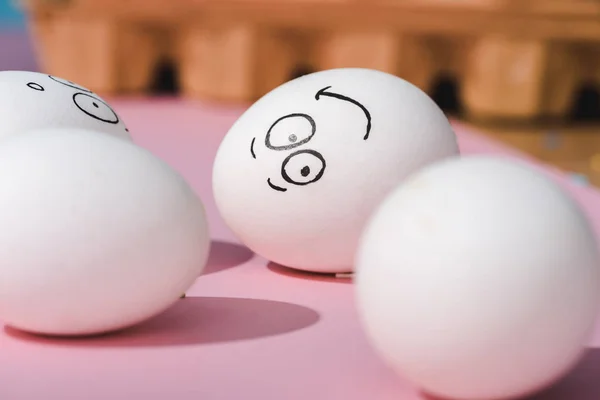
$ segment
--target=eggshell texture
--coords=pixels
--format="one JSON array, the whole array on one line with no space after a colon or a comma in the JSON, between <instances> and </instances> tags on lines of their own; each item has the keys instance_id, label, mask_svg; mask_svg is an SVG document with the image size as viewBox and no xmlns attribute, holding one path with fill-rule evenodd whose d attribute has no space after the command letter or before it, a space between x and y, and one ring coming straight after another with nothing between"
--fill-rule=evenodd
<instances>
[{"instance_id":1,"label":"eggshell texture","mask_svg":"<svg viewBox=\"0 0 600 400\"><path fill-rule=\"evenodd\" d=\"M600 302L600 264L594 234L580 208L560 187L538 172L519 162L484 156L470 156L436 163L414 174L388 196L367 225L357 254L356 275L357 302L363 325L375 349L397 372L431 394L445 398L468 400L508 399L523 396L545 387L564 375L579 359L592 331Z\"/></svg>"},{"instance_id":2,"label":"eggshell texture","mask_svg":"<svg viewBox=\"0 0 600 400\"><path fill-rule=\"evenodd\" d=\"M50 128L73 128L88 129L110 134L129 140L130 136L123 121L105 101L85 87L61 78L36 72L22 71L0 71L0 139L16 134L32 130Z\"/></svg>"},{"instance_id":3,"label":"eggshell texture","mask_svg":"<svg viewBox=\"0 0 600 400\"><path fill-rule=\"evenodd\" d=\"M155 315L172 305L193 283L203 269L208 256L209 234L203 205L182 177L155 156L127 141L97 132L70 129L32 131L6 139L0 146L0 291L0 319L9 326L30 332L57 335L81 335L107 332L135 324Z\"/></svg>"},{"instance_id":4,"label":"eggshell texture","mask_svg":"<svg viewBox=\"0 0 600 400\"><path fill-rule=\"evenodd\" d=\"M317 272L347 272L353 269L353 259L360 234L368 217L384 196L410 173L434 161L459 154L456 137L445 115L426 94L408 82L390 74L368 69L349 68L321 71L288 82L270 92L250 107L232 127L222 142L214 163L213 186L216 203L225 222L244 244L265 258L288 267Z\"/></svg>"}]
</instances>

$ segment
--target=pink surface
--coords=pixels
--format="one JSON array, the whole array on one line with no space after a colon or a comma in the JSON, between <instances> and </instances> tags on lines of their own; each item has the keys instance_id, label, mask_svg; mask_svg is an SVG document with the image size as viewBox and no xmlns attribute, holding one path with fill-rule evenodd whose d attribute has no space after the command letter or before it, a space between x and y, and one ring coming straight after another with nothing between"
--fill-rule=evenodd
<instances>
[{"instance_id":1,"label":"pink surface","mask_svg":"<svg viewBox=\"0 0 600 400\"><path fill-rule=\"evenodd\" d=\"M239 245L217 215L211 192L211 165L220 140L243 110L168 100L148 101L114 101L115 107L127 122L136 141L166 161L185 176L205 201L214 238L208 269L188 293L188 298L180 301L164 314L142 325L118 334L92 339L64 340L36 338L7 329L0 331L0 400L144 400L191 399L246 400L270 399L285 400L367 400L416 400L425 398L389 370L371 350L360 328L354 308L352 282L292 273L272 265ZM600 350L592 349L577 369L558 385L535 398L539 400L600 400ZM478 136L459 124L455 124L464 153L495 153L511 157L526 158L518 153ZM568 189L586 210L596 229L600 228L600 192L570 185L558 171L543 169ZM600 335L596 335L593 345L600 345Z\"/></svg>"}]
</instances>

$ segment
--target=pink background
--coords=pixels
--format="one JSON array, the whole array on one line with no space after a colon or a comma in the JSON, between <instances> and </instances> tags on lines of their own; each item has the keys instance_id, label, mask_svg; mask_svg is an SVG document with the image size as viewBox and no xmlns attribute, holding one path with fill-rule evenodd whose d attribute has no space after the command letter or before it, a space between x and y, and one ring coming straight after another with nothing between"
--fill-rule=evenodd
<instances>
[{"instance_id":1,"label":"pink background","mask_svg":"<svg viewBox=\"0 0 600 400\"><path fill-rule=\"evenodd\" d=\"M378 359L369 346L358 323L353 302L353 288L350 280L322 278L284 270L255 255L237 243L217 214L211 192L211 170L213 158L223 135L243 110L178 100L128 101L112 102L128 125L136 141L166 161L185 176L204 200L209 214L213 243L207 271L188 292L188 296L162 315L139 326L121 333L94 339L65 340L36 338L7 329L0 330L0 400L197 400L201 399L240 400L276 399L281 400L367 400L416 400L425 398L394 374ZM546 392L533 398L540 400L600 400L600 350L591 349L580 365L568 377ZM455 122L463 153L492 153L528 159L517 152L494 143ZM568 189L584 208L596 228L600 229L600 192L572 185L557 171L539 166ZM592 347L600 345L600 333L593 339Z\"/></svg>"}]
</instances>

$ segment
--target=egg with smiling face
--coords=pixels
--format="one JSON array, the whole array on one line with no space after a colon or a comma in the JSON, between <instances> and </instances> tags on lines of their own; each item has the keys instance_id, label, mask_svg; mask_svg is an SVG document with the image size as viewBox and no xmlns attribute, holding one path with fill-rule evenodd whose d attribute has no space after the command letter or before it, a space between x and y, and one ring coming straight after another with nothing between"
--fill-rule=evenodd
<instances>
[{"instance_id":1,"label":"egg with smiling face","mask_svg":"<svg viewBox=\"0 0 600 400\"><path fill-rule=\"evenodd\" d=\"M0 139L17 133L46 128L71 128L88 129L109 134L126 139L130 139L129 131L123 121L107 103L97 95L88 89L76 83L54 76L36 72L22 71L0 71Z\"/></svg>"},{"instance_id":2,"label":"egg with smiling face","mask_svg":"<svg viewBox=\"0 0 600 400\"><path fill-rule=\"evenodd\" d=\"M370 69L344 68L323 71L303 76L281 85L254 103L233 125L221 143L214 163L213 176L213 190L217 206L225 222L239 239L256 253L275 263L300 270L331 273L349 272L353 270L353 259L361 232L368 218L384 197L412 172L437 160L459 155L457 141L448 119L430 97L407 81L393 75Z\"/></svg>"}]
</instances>

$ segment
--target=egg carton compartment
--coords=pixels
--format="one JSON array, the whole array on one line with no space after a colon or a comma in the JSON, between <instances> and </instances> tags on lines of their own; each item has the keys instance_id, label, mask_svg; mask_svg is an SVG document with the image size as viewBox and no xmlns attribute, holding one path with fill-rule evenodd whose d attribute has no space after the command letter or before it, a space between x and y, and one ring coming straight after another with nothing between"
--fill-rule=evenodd
<instances>
[{"instance_id":1,"label":"egg carton compartment","mask_svg":"<svg viewBox=\"0 0 600 400\"><path fill-rule=\"evenodd\" d=\"M147 94L165 91L192 98L228 102L251 102L288 80L308 72L341 67L373 68L401 76L431 94L440 80L449 78L456 82L458 99L469 117L475 119L529 119L544 116L565 117L582 86L600 91L600 2L596 0L539 0L524 2L517 0L377 0L323 0L187 1L169 2L162 0L133 1L51 0L28 0L23 3L35 41L39 60L43 71L79 82L104 95Z\"/></svg>"}]
</instances>

